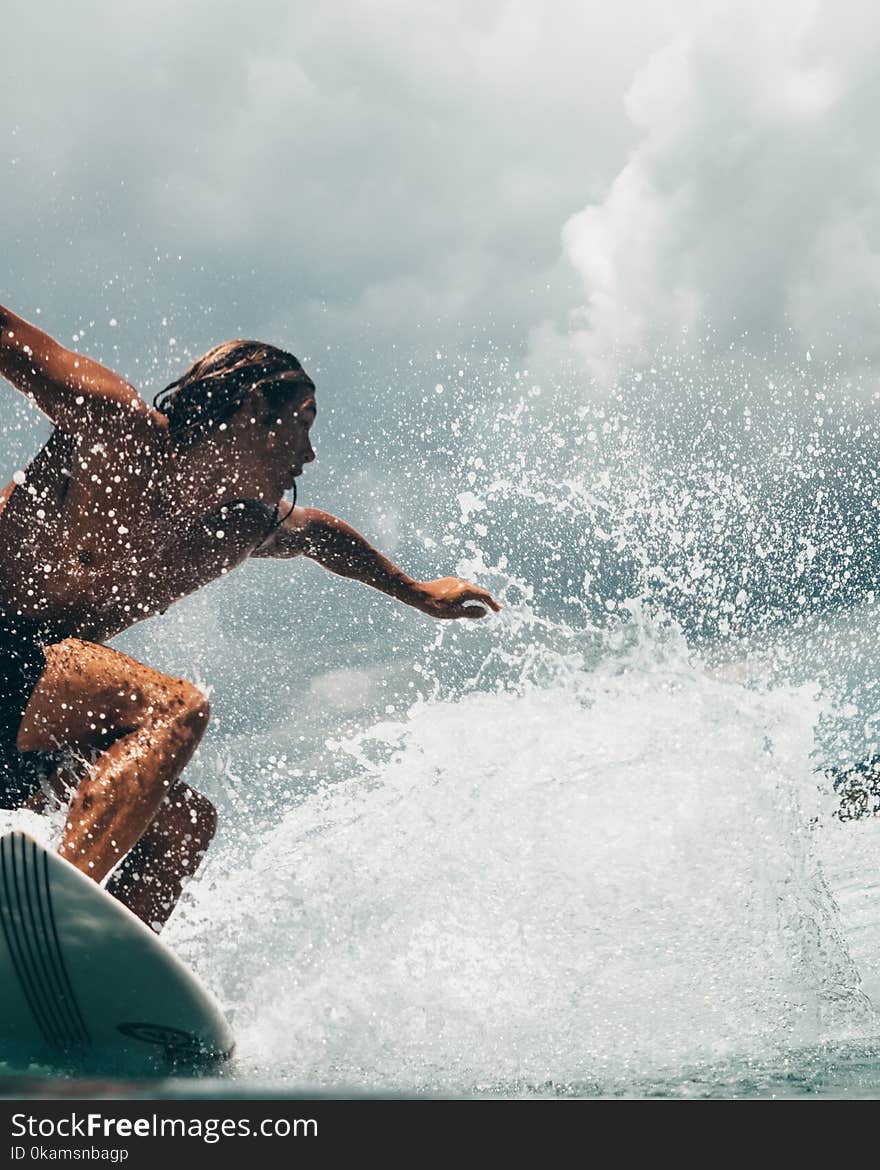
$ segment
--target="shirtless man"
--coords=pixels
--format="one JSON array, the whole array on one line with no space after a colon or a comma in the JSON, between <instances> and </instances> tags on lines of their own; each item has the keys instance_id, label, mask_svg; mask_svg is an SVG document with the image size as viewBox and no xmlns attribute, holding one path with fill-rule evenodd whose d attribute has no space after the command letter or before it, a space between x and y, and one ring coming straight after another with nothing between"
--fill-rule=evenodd
<instances>
[{"instance_id":1,"label":"shirtless man","mask_svg":"<svg viewBox=\"0 0 880 1170\"><path fill-rule=\"evenodd\" d=\"M362 581L435 618L476 618L500 608L487 591L453 577L418 583L386 559L350 526L324 512L277 503L315 456L308 435L316 414L315 386L293 355L254 341L231 341L210 350L159 396L153 410L121 376L62 345L0 305L0 374L37 405L55 426L51 437L30 465L0 494L0 807L36 806L41 790L73 791L59 853L99 883L112 872L107 889L156 930L164 923L214 835L217 814L210 802L180 778L209 722L208 702L195 685L160 673L103 644L109 639L253 557L288 558L303 554L335 573Z\"/></svg>"}]
</instances>

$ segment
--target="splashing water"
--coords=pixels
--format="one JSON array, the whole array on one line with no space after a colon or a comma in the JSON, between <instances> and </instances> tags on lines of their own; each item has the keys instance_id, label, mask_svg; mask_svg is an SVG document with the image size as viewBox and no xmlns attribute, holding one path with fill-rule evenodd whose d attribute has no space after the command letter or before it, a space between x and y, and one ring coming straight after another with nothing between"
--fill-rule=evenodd
<instances>
[{"instance_id":1,"label":"splashing water","mask_svg":"<svg viewBox=\"0 0 880 1170\"><path fill-rule=\"evenodd\" d=\"M629 621L566 658L542 663L543 680L418 702L402 721L380 723L335 747L349 762L348 775L305 795L247 861L217 856L188 914L177 919L167 938L197 964L234 1014L242 1075L302 1084L467 1092L493 1090L595 1091L693 1064L774 1054L864 1030L871 1015L814 847L810 820L821 812L808 757L818 705L805 688L763 694L711 677L672 628L655 628L636 609Z\"/></svg>"},{"instance_id":2,"label":"splashing water","mask_svg":"<svg viewBox=\"0 0 880 1170\"><path fill-rule=\"evenodd\" d=\"M236 1020L241 1075L304 1084L453 1091L616 1091L667 1083L690 1067L729 1067L731 1077L874 1033L874 1015L862 981L874 979L876 949L854 918L852 893L871 891L849 866L829 784L816 768L816 728L841 719L833 686L817 688L811 668L730 670L730 660L751 660L754 630L802 628L804 614L833 608L857 593L852 523L840 519L862 487L863 461L845 469L817 442L813 417L795 419L784 401L760 442L749 425L738 436L727 403L710 394L706 421L677 431L607 406L548 415L535 388L491 424L500 440L487 442L488 418L478 417L457 510L436 547L459 550L458 572L494 587L507 607L491 631L447 632L415 652L422 698L329 743L321 766L327 782L301 788L296 804L245 860L239 841L216 857L191 906L169 934L219 991ZM460 434L464 416L447 394L443 414L420 422ZM875 834L861 837L861 864L877 865ZM420 493L403 474L396 483L416 510ZM732 413L747 419L755 403L740 391ZM276 729L276 748L296 753Z\"/></svg>"}]
</instances>

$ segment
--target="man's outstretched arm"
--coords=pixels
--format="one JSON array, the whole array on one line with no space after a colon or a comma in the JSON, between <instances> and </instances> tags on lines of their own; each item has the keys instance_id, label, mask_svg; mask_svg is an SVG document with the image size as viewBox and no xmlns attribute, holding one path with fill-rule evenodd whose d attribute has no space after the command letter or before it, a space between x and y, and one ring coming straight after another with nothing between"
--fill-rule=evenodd
<instances>
[{"instance_id":1,"label":"man's outstretched arm","mask_svg":"<svg viewBox=\"0 0 880 1170\"><path fill-rule=\"evenodd\" d=\"M351 526L331 515L315 509L297 508L253 555L260 557L285 558L304 555L336 574L363 582L435 618L478 618L486 616L489 611L499 612L501 608L487 591L455 577L447 577L427 582L417 582L388 560Z\"/></svg>"},{"instance_id":2,"label":"man's outstretched arm","mask_svg":"<svg viewBox=\"0 0 880 1170\"><path fill-rule=\"evenodd\" d=\"M39 328L19 317L7 308L0 306L0 375L28 397L58 426L73 433L96 422L108 421L114 417L131 418L131 413L146 415L150 413L147 405L125 379L92 359L68 350Z\"/></svg>"}]
</instances>

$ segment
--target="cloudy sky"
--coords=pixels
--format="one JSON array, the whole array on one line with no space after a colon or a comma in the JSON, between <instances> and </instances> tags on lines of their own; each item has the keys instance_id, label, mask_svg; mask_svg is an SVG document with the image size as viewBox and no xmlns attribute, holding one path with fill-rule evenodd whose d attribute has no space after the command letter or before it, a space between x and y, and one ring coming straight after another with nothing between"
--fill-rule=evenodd
<instances>
[{"instance_id":1,"label":"cloudy sky","mask_svg":"<svg viewBox=\"0 0 880 1170\"><path fill-rule=\"evenodd\" d=\"M115 345L134 378L137 363L160 378L174 365L174 347L200 351L229 333L273 337L341 375L378 352L441 349L482 337L526 350L529 330L550 319L564 325L586 275L563 254L562 226L589 202L602 201L644 133L627 108L626 93L649 59L690 21L694 6L568 2L423 3L353 0L318 6L286 0L32 4L13 3L6 8L2 43L5 257L0 282L2 298L26 314L37 311L65 338L85 327L99 350Z\"/></svg>"},{"instance_id":2,"label":"cloudy sky","mask_svg":"<svg viewBox=\"0 0 880 1170\"><path fill-rule=\"evenodd\" d=\"M700 6L675 35L637 69L623 100L638 141L602 195L565 222L564 252L582 279L586 300L575 316L575 346L595 375L606 377L686 330L710 325L719 350L748 334L754 349L765 350L787 337L798 350L837 360L853 371L870 366L880 354L877 325L880 291L880 168L874 111L880 78L875 61L880 27L875 8L859 3L747 3Z\"/></svg>"},{"instance_id":3,"label":"cloudy sky","mask_svg":"<svg viewBox=\"0 0 880 1170\"><path fill-rule=\"evenodd\" d=\"M319 7L287 0L23 4L13 0L5 8L2 60L4 257L0 297L69 336L86 326L93 348L118 357L133 377L165 377L181 348L199 352L229 332L271 336L325 368L340 392L357 362L380 366L390 355L461 346L483 337L539 360L572 349L594 377L606 380L682 328L710 321L722 345L734 334L792 330L815 348L851 347L853 360L873 361L880 280L877 151L874 130L878 23L869 3L699 3L485 0L480 3L343 0Z\"/></svg>"},{"instance_id":4,"label":"cloudy sky","mask_svg":"<svg viewBox=\"0 0 880 1170\"><path fill-rule=\"evenodd\" d=\"M598 0L336 0L323 6L291 0L132 0L28 3L6 0L0 44L3 239L0 300L67 341L116 366L148 394L172 379L187 358L230 336L255 336L292 348L320 382L319 465L308 473L311 495L395 546L418 547L416 527L401 508L373 508L388 427L441 385L495 361L494 383L525 367L551 404L560 371L593 399L670 347L689 346L693 362L742 346L773 363L784 350L824 360L870 391L880 348L880 158L876 127L880 20L863 0L831 3ZM12 391L0 402L11 471L40 433L12 404ZM427 459L440 450L425 425L412 439Z\"/></svg>"}]
</instances>

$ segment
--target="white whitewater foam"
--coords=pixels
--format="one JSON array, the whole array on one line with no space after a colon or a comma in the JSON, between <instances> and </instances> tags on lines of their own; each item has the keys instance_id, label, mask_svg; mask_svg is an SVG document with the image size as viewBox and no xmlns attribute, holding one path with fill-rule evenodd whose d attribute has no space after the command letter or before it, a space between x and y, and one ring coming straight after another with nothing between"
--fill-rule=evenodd
<instances>
[{"instance_id":1,"label":"white whitewater foam","mask_svg":"<svg viewBox=\"0 0 880 1170\"><path fill-rule=\"evenodd\" d=\"M870 1029L872 1017L814 846L824 807L809 758L819 706L808 687L762 693L709 676L679 643L663 646L649 636L623 652L607 653L596 666L562 664L554 681L418 704L402 723L379 725L341 748L350 756L349 778L304 796L246 863L221 851L168 935L216 989L235 1017L241 1074L308 1085L427 1088L466 1092L494 1086L607 1085L707 1061L758 1057Z\"/></svg>"}]
</instances>

